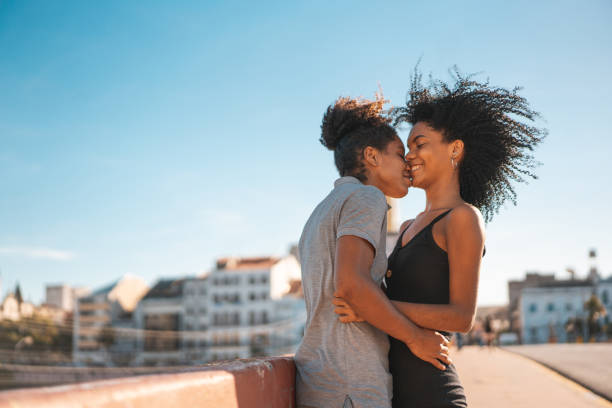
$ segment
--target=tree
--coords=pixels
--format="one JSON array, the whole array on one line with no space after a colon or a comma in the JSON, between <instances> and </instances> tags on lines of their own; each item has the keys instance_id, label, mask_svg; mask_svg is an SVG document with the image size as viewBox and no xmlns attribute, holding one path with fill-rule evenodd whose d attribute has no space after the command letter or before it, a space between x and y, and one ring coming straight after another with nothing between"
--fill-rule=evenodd
<instances>
[{"instance_id":1,"label":"tree","mask_svg":"<svg viewBox=\"0 0 612 408\"><path fill-rule=\"evenodd\" d=\"M601 328L598 321L600 317L606 316L606 309L596 294L592 294L590 298L586 301L584 305L584 309L588 312L588 317L589 337L593 335L599 333Z\"/></svg>"},{"instance_id":2,"label":"tree","mask_svg":"<svg viewBox=\"0 0 612 408\"><path fill-rule=\"evenodd\" d=\"M17 283L16 286L15 293L15 297L19 305L23 302L23 298L21 292L19 283Z\"/></svg>"}]
</instances>

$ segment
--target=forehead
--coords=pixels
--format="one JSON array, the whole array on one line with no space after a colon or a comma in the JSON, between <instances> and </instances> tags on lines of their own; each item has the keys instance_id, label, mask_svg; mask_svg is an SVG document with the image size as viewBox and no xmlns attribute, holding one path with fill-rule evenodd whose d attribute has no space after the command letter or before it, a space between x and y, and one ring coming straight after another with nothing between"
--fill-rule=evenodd
<instances>
[{"instance_id":1,"label":"forehead","mask_svg":"<svg viewBox=\"0 0 612 408\"><path fill-rule=\"evenodd\" d=\"M441 137L441 133L437 131L424 122L417 122L410 131L407 143L408 144L414 143L419 137L431 138L432 137L437 138Z\"/></svg>"},{"instance_id":2,"label":"forehead","mask_svg":"<svg viewBox=\"0 0 612 408\"><path fill-rule=\"evenodd\" d=\"M404 145L400 138L398 137L397 136L394 140L388 143L387 148L391 148L403 150L404 149Z\"/></svg>"}]
</instances>

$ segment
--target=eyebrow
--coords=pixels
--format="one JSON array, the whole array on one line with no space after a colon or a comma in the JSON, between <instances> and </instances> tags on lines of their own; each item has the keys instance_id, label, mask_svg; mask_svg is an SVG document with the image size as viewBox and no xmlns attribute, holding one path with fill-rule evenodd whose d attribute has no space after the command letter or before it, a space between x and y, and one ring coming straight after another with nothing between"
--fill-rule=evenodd
<instances>
[{"instance_id":1,"label":"eyebrow","mask_svg":"<svg viewBox=\"0 0 612 408\"><path fill-rule=\"evenodd\" d=\"M408 144L414 143L420 138L424 138L427 136L423 135L419 135L415 136L412 140L411 142L409 139Z\"/></svg>"}]
</instances>

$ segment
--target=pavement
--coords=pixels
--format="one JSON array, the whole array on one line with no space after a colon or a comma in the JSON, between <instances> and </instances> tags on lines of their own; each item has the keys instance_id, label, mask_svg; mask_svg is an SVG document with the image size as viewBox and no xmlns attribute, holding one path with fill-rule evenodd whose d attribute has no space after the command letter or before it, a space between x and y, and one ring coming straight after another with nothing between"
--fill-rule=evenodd
<instances>
[{"instance_id":1,"label":"pavement","mask_svg":"<svg viewBox=\"0 0 612 408\"><path fill-rule=\"evenodd\" d=\"M603 407L612 408L612 403L590 391L577 383L562 376L556 372L529 358L510 351L498 348L481 348L477 346L463 347L460 351L454 349L451 355L466 393L469 408L488 408L492 407L501 408L543 408L547 407L562 408L588 408ZM594 367L591 371L597 371Z\"/></svg>"},{"instance_id":2,"label":"pavement","mask_svg":"<svg viewBox=\"0 0 612 408\"><path fill-rule=\"evenodd\" d=\"M539 362L582 385L612 402L612 343L593 343L591 344L549 344L506 347L509 351L520 354Z\"/></svg>"}]
</instances>

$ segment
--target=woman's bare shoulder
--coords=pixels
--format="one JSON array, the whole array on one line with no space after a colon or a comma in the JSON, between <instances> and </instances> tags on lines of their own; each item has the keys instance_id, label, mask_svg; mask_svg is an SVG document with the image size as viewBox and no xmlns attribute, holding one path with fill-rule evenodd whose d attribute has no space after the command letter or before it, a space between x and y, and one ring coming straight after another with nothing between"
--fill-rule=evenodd
<instances>
[{"instance_id":1,"label":"woman's bare shoulder","mask_svg":"<svg viewBox=\"0 0 612 408\"><path fill-rule=\"evenodd\" d=\"M410 219L403 222L400 227L400 233L401 233L411 225L414 220L415 219Z\"/></svg>"}]
</instances>

